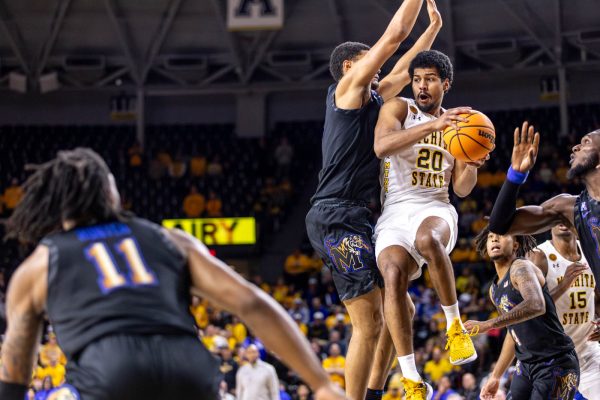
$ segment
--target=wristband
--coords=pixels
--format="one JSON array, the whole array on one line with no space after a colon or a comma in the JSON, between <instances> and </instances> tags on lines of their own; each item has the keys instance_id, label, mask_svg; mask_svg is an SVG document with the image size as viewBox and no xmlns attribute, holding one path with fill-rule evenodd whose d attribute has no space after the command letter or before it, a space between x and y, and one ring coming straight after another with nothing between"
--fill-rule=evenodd
<instances>
[{"instance_id":1,"label":"wristband","mask_svg":"<svg viewBox=\"0 0 600 400\"><path fill-rule=\"evenodd\" d=\"M516 171L510 166L507 173L507 180L515 184L519 185L525 183L526 180L528 176L529 172L524 172L526 173Z\"/></svg>"},{"instance_id":2,"label":"wristband","mask_svg":"<svg viewBox=\"0 0 600 400\"><path fill-rule=\"evenodd\" d=\"M20 400L24 399L28 389L26 385L14 383L9 383L0 381L0 399L5 400Z\"/></svg>"}]
</instances>

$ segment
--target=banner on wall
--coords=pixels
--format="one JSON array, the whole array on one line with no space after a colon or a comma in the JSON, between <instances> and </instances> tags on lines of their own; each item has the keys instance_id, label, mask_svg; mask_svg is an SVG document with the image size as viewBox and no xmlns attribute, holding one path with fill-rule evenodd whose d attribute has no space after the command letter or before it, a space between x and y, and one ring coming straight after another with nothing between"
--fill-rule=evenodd
<instances>
[{"instance_id":1,"label":"banner on wall","mask_svg":"<svg viewBox=\"0 0 600 400\"><path fill-rule=\"evenodd\" d=\"M252 245L256 244L256 222L254 218L250 217L242 217L238 218L210 218L188 219L167 219L162 221L162 225L166 228L177 228L181 229L202 241L206 246L222 246L245 245Z\"/></svg>"},{"instance_id":2,"label":"banner on wall","mask_svg":"<svg viewBox=\"0 0 600 400\"><path fill-rule=\"evenodd\" d=\"M280 29L283 27L284 13L284 0L228 0L227 7L227 23L229 31L244 30L259 30Z\"/></svg>"}]
</instances>

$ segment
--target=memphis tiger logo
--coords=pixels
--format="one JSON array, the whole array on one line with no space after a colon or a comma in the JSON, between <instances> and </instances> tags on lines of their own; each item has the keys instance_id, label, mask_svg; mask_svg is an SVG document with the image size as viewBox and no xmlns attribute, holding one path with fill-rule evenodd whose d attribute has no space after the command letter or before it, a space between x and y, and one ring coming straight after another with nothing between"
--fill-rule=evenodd
<instances>
[{"instance_id":1,"label":"memphis tiger logo","mask_svg":"<svg viewBox=\"0 0 600 400\"><path fill-rule=\"evenodd\" d=\"M567 371L563 371L562 369L557 369L554 373L556 379L553 387L552 394L550 398L554 399L567 400L573 399L577 389L579 381L579 377L576 372L571 370Z\"/></svg>"},{"instance_id":2,"label":"memphis tiger logo","mask_svg":"<svg viewBox=\"0 0 600 400\"><path fill-rule=\"evenodd\" d=\"M328 239L325 241L325 245L328 250L329 257L336 268L339 272L350 272L362 270L365 267L363 255L364 252L371 253L371 246L362 236L353 234L344 236L338 242L334 239Z\"/></svg>"},{"instance_id":3,"label":"memphis tiger logo","mask_svg":"<svg viewBox=\"0 0 600 400\"><path fill-rule=\"evenodd\" d=\"M507 313L508 312L513 308L515 307L515 304L509 300L507 295L506 294L502 296L501 297L499 302L497 302L498 306L497 306L499 310L503 313Z\"/></svg>"}]
</instances>

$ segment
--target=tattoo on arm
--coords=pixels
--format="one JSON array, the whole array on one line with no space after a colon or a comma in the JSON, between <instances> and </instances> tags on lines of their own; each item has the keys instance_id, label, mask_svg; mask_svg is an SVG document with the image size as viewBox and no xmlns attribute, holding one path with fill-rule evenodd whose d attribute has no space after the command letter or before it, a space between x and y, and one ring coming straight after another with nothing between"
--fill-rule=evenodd
<instances>
[{"instance_id":1,"label":"tattoo on arm","mask_svg":"<svg viewBox=\"0 0 600 400\"><path fill-rule=\"evenodd\" d=\"M524 300L508 312L490 320L490 324L495 328L501 328L506 326L516 324L531 319L543 314L545 311L545 301L543 295L542 288L534 270L535 266L527 261L522 263L516 264L512 268L510 278Z\"/></svg>"},{"instance_id":2,"label":"tattoo on arm","mask_svg":"<svg viewBox=\"0 0 600 400\"><path fill-rule=\"evenodd\" d=\"M32 376L32 370L37 354L37 346L41 335L42 323L41 317L34 314L23 313L13 315L9 321L9 327L6 338L2 346L2 367L0 370L0 380L12 383L29 384Z\"/></svg>"}]
</instances>

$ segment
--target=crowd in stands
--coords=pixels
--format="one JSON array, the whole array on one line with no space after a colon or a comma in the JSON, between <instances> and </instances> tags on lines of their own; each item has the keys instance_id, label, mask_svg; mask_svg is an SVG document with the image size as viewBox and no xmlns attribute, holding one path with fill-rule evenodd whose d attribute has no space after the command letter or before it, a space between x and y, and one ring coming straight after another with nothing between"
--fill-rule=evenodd
<instances>
[{"instance_id":1,"label":"crowd in stands","mask_svg":"<svg viewBox=\"0 0 600 400\"><path fill-rule=\"evenodd\" d=\"M139 215L156 221L168 217L209 217L255 215L270 232L280 229L297 193L305 189L306 183L321 161L316 157L322 123L278 124L276 131L285 133L262 139L235 139L232 126L190 127L154 127L149 129L146 146L142 148L135 140L131 128L97 128L1 127L0 148L5 148L14 140L13 148L23 148L25 154L11 153L1 164L0 186L2 213L6 217L22 197L23 165L47 160L57 149L85 145L99 151L114 172L122 191L125 205ZM482 320L493 317L496 312L486 295L494 272L489 264L475 252L473 237L484 227L509 162L514 128L526 119L535 124L542 134L542 144L537 166L521 192L520 204L537 203L557 193L579 193L581 182L565 180L570 150L583 134L600 127L600 103L570 107L572 136L558 137L558 110L553 108L487 113L496 126L496 148L491 159L479 172L477 187L467 199L451 198L459 213L459 240L451 258L455 268L460 307L464 319ZM334 382L344 387L345 354L351 334L349 318L337 295L329 272L306 241L290 254L281 267L283 275L275 282L264 282L260 276L248 277L289 311ZM410 287L410 295L416 307L414 330L415 355L419 369L434 386L436 400L477 399L479 390L500 351L505 332L495 329L473 338L479 357L476 362L458 367L449 364L445 346L445 318L426 269L424 275ZM272 365L279 380L278 387L280 399L311 399L310 391L295 374L286 368L239 319L198 298L193 298L190 309L197 323L200 340L220 361L224 379L221 385L222 399L235 399L238 371L249 362L247 351L256 347L261 362ZM41 351L29 398L43 400L48 387L60 384L64 377L64 359L50 330ZM398 366L394 365L387 383L386 400L400 400L403 396ZM25 255L15 246L3 246L0 269L8 271ZM502 399L515 371L511 367L504 378L497 399ZM4 274L0 274L0 297L5 289ZM377 219L378 207L375 198L372 208ZM49 128L53 132L52 140L45 138ZM5 314L0 301L0 317Z\"/></svg>"}]
</instances>

